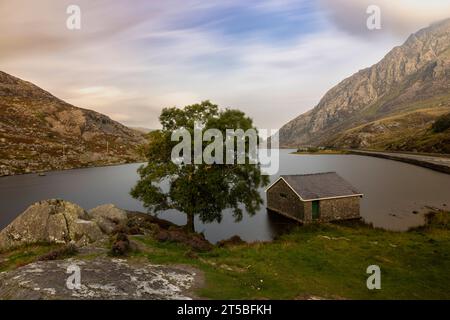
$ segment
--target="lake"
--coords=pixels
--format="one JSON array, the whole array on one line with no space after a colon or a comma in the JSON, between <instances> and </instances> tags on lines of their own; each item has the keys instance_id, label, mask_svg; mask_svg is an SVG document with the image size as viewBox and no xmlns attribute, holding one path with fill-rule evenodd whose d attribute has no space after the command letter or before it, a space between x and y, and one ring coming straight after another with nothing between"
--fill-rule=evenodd
<instances>
[{"instance_id":1,"label":"lake","mask_svg":"<svg viewBox=\"0 0 450 320\"><path fill-rule=\"evenodd\" d=\"M361 214L364 220L376 226L391 230L403 231L423 223L427 206L446 208L450 203L450 176L424 168L391 160L355 155L293 155L291 150L280 150L280 174L296 174L335 171L351 183L364 194L361 204ZM69 170L49 173L43 177L33 174L0 178L0 228L3 228L34 202L47 199L58 198L76 203L86 209L90 209L100 204L113 203L122 208L130 210L145 211L140 202L129 196L129 191L138 179L136 171L140 164ZM225 211L222 222L206 224L196 221L196 230L205 233L207 239L213 242L238 235L246 241L271 240L292 225L291 221L272 213L267 213L264 206L253 216L244 215L242 222L235 222L230 213ZM185 224L185 216L173 210L160 213L158 216L178 224ZM265 200L264 188L260 192ZM272 182L279 176L271 176Z\"/></svg>"}]
</instances>

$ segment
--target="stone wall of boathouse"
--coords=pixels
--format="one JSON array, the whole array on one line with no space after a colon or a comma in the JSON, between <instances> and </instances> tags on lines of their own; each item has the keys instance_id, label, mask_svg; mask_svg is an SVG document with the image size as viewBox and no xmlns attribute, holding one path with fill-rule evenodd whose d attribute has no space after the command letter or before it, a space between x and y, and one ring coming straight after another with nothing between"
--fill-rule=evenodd
<instances>
[{"instance_id":1,"label":"stone wall of boathouse","mask_svg":"<svg viewBox=\"0 0 450 320\"><path fill-rule=\"evenodd\" d=\"M319 200L319 217L318 222L326 222L343 220L356 219L360 218L360 196L354 196L341 198ZM305 223L313 222L312 217L312 200L304 203L304 209Z\"/></svg>"},{"instance_id":2,"label":"stone wall of boathouse","mask_svg":"<svg viewBox=\"0 0 450 320\"><path fill-rule=\"evenodd\" d=\"M312 201L302 201L298 196L283 180L280 180L267 191L267 207L268 209L283 215L294 219L303 223L309 223L314 222L312 216ZM360 196L352 196L348 197L319 200L319 218L315 221L320 222L326 222L342 220L355 219L360 218Z\"/></svg>"},{"instance_id":3,"label":"stone wall of boathouse","mask_svg":"<svg viewBox=\"0 0 450 320\"><path fill-rule=\"evenodd\" d=\"M268 209L301 222L303 222L304 218L304 203L300 200L298 196L283 180L280 180L270 188L267 193L267 207Z\"/></svg>"}]
</instances>

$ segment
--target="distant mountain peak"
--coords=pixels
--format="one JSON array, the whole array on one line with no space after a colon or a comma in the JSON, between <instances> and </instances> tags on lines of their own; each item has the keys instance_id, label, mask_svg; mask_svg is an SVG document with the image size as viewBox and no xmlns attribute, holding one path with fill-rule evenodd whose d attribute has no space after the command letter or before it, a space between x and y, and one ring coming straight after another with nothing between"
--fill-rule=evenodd
<instances>
[{"instance_id":1,"label":"distant mountain peak","mask_svg":"<svg viewBox=\"0 0 450 320\"><path fill-rule=\"evenodd\" d=\"M360 71L342 81L326 93L315 108L297 117L282 127L279 133L281 147L296 147L304 145L317 145L350 146L340 138L347 130L387 117L423 108L448 106L450 87L450 18L422 29L408 37L403 45L395 47L378 63ZM352 147L360 147L354 140ZM362 143L361 148L367 140L361 139Z\"/></svg>"}]
</instances>

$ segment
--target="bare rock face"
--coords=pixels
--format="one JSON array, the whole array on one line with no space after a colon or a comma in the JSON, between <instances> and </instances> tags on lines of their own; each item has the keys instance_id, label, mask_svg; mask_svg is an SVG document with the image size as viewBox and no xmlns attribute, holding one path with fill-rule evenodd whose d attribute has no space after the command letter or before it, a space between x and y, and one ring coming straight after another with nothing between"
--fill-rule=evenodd
<instances>
[{"instance_id":1,"label":"bare rock face","mask_svg":"<svg viewBox=\"0 0 450 320\"><path fill-rule=\"evenodd\" d=\"M280 147L296 147L308 145L350 147L338 139L344 132L373 121L414 110L439 107L450 107L449 93L450 89L450 18L423 29L410 36L403 45L394 48L378 63L368 68L361 70L332 88L325 94L316 107L292 120L279 130ZM366 147L363 139L361 144L351 147ZM424 128L423 124L417 123L417 128Z\"/></svg>"},{"instance_id":2,"label":"bare rock face","mask_svg":"<svg viewBox=\"0 0 450 320\"><path fill-rule=\"evenodd\" d=\"M101 230L95 221L92 221L86 211L77 205L66 201L58 200L47 200L36 203L31 206L4 229L0 233L0 250L7 250L24 245L43 242L48 243L75 243L81 246L106 238L106 236Z\"/></svg>"},{"instance_id":3,"label":"bare rock face","mask_svg":"<svg viewBox=\"0 0 450 320\"><path fill-rule=\"evenodd\" d=\"M106 204L97 207L89 211L88 214L91 219L96 222L102 231L107 234L112 234L116 227L120 225L124 225L127 220L127 213L123 210L118 208L112 204Z\"/></svg>"}]
</instances>

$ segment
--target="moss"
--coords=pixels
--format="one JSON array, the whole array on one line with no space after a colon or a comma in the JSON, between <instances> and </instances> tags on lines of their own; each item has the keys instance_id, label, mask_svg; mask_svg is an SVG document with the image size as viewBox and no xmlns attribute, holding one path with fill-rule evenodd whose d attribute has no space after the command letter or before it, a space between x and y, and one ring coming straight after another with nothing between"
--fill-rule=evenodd
<instances>
[{"instance_id":1,"label":"moss","mask_svg":"<svg viewBox=\"0 0 450 320\"><path fill-rule=\"evenodd\" d=\"M37 261L41 257L55 250L57 250L63 247L63 245L50 244L44 243L40 243L42 244L29 245L18 248L11 251L0 253L0 272L9 270Z\"/></svg>"}]
</instances>

